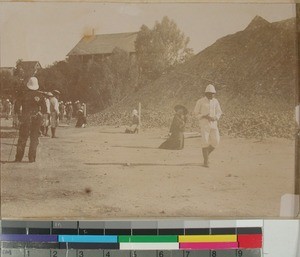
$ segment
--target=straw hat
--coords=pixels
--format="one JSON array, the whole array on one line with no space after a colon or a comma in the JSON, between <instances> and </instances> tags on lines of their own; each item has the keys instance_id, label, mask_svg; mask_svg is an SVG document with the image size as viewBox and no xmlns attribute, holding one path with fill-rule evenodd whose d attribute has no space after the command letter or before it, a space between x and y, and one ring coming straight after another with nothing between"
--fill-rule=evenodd
<instances>
[{"instance_id":1,"label":"straw hat","mask_svg":"<svg viewBox=\"0 0 300 257\"><path fill-rule=\"evenodd\" d=\"M54 90L52 91L53 95L60 95L61 94L60 91L56 90Z\"/></svg>"},{"instance_id":2,"label":"straw hat","mask_svg":"<svg viewBox=\"0 0 300 257\"><path fill-rule=\"evenodd\" d=\"M176 105L174 108L174 109L176 112L181 109L182 110L183 110L185 116L188 112L188 111L186 107L182 105Z\"/></svg>"},{"instance_id":3,"label":"straw hat","mask_svg":"<svg viewBox=\"0 0 300 257\"><path fill-rule=\"evenodd\" d=\"M45 92L45 95L51 97L54 95L50 92Z\"/></svg>"}]
</instances>

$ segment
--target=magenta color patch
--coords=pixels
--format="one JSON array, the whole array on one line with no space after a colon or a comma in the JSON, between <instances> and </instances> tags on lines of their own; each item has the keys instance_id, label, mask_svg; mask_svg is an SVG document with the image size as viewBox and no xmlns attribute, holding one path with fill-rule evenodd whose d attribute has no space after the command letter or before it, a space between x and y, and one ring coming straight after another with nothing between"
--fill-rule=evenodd
<instances>
[{"instance_id":1,"label":"magenta color patch","mask_svg":"<svg viewBox=\"0 0 300 257\"><path fill-rule=\"evenodd\" d=\"M205 243L180 243L179 248L181 249L202 250L208 250L227 249L238 249L238 242L207 242Z\"/></svg>"}]
</instances>

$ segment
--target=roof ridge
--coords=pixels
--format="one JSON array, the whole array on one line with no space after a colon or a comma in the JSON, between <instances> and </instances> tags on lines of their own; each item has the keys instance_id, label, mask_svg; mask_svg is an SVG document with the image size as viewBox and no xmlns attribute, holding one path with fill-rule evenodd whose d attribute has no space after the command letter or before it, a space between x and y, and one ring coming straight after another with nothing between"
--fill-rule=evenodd
<instances>
[{"instance_id":1,"label":"roof ridge","mask_svg":"<svg viewBox=\"0 0 300 257\"><path fill-rule=\"evenodd\" d=\"M138 32L123 32L119 33L101 34L83 36L80 40L66 56L75 55L101 54L108 54L112 53L113 49L116 47L128 52L135 52L135 45L134 43L137 38Z\"/></svg>"},{"instance_id":2,"label":"roof ridge","mask_svg":"<svg viewBox=\"0 0 300 257\"><path fill-rule=\"evenodd\" d=\"M108 36L114 36L127 35L136 34L139 32L121 32L119 33L113 33L99 34L89 35L85 35L80 39L87 38L95 37Z\"/></svg>"}]
</instances>

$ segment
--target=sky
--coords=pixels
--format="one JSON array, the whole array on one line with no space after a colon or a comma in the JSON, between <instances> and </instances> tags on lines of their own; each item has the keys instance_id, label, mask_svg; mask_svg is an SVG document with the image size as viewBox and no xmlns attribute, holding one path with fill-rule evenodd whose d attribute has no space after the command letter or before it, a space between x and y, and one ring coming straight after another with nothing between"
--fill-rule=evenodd
<instances>
[{"instance_id":1,"label":"sky","mask_svg":"<svg viewBox=\"0 0 300 257\"><path fill-rule=\"evenodd\" d=\"M287 19L295 16L295 4L243 4L213 3L151 4L147 3L135 4L90 3L70 2L59 3L43 2L0 2L0 67L13 67L18 59L26 61L39 61L44 68L56 61L64 60L69 51L75 46L84 35L91 34L93 29L96 34L128 32L138 31L143 24L152 29L156 21L161 21L164 15L175 21L180 30L184 32L190 39L189 47L193 48L196 54L212 44L218 39L229 34L245 29L254 17L258 15L271 22Z\"/></svg>"}]
</instances>

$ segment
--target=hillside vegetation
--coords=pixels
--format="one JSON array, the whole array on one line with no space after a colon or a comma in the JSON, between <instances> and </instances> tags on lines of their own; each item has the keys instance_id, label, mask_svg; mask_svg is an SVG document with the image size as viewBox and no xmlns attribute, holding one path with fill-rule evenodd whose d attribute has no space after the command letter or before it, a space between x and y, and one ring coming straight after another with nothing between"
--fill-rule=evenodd
<instances>
[{"instance_id":1,"label":"hillside vegetation","mask_svg":"<svg viewBox=\"0 0 300 257\"><path fill-rule=\"evenodd\" d=\"M123 125L129 122L132 109L137 108L138 102L142 103L142 122L144 127L169 127L173 113L173 107L177 104L183 104L192 112L197 99L202 97L206 86L211 83L215 85L217 92L216 96L220 102L224 114L220 122L220 129L222 134L226 134L247 137L263 137L267 136L284 137L293 137L295 132L294 109L296 98L296 36L295 19L291 19L273 23L267 21L257 15L244 30L217 40L214 44L205 49L183 64L177 66L157 79L152 83L129 95L116 104L99 113L91 115L88 120L94 125L104 124L109 125ZM197 121L190 115L187 130L197 128Z\"/></svg>"}]
</instances>

